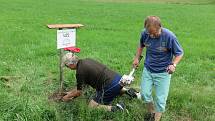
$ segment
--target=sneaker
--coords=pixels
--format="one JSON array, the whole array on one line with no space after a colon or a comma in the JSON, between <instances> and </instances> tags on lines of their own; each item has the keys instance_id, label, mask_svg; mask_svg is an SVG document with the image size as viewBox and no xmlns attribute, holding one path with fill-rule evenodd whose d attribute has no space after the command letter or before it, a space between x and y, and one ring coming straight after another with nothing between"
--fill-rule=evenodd
<instances>
[{"instance_id":1,"label":"sneaker","mask_svg":"<svg viewBox=\"0 0 215 121\"><path fill-rule=\"evenodd\" d=\"M134 88L130 88L130 89L126 91L126 94L130 96L132 98L137 98L138 96L137 97L138 90L137 92Z\"/></svg>"},{"instance_id":2,"label":"sneaker","mask_svg":"<svg viewBox=\"0 0 215 121\"><path fill-rule=\"evenodd\" d=\"M144 116L144 121L155 121L155 113L146 113Z\"/></svg>"},{"instance_id":3,"label":"sneaker","mask_svg":"<svg viewBox=\"0 0 215 121\"><path fill-rule=\"evenodd\" d=\"M125 104L123 102L119 102L121 103L118 103L114 106L112 106L111 111L113 112L118 111L122 111L126 110Z\"/></svg>"}]
</instances>

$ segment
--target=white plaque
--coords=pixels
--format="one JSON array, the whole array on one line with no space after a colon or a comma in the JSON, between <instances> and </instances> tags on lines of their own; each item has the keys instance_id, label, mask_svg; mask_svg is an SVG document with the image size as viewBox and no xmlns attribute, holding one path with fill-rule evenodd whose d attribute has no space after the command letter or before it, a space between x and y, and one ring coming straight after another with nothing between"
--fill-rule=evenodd
<instances>
[{"instance_id":1,"label":"white plaque","mask_svg":"<svg viewBox=\"0 0 215 121\"><path fill-rule=\"evenodd\" d=\"M76 40L76 29L67 29L65 30L57 30L57 49L65 48L75 46Z\"/></svg>"}]
</instances>

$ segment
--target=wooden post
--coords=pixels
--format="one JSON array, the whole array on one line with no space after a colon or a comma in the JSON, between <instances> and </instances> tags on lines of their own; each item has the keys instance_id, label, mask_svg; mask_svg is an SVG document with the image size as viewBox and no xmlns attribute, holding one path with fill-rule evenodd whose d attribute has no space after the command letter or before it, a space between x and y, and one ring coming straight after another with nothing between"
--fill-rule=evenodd
<instances>
[{"instance_id":1,"label":"wooden post","mask_svg":"<svg viewBox=\"0 0 215 121\"><path fill-rule=\"evenodd\" d=\"M64 88L63 85L64 81L63 70L63 65L64 67L62 60L64 54L64 50L62 49L60 49L60 64L59 62L60 66L59 64L60 74L60 89L61 93L64 89L62 88Z\"/></svg>"},{"instance_id":2,"label":"wooden post","mask_svg":"<svg viewBox=\"0 0 215 121\"><path fill-rule=\"evenodd\" d=\"M60 55L59 56L59 62L60 60L59 64L59 68L60 72L59 77L60 84L59 91L62 92L64 91L64 79L63 72L63 68L64 64L63 66L63 61L62 61L64 53L64 49L63 48L59 50ZM83 26L82 24L50 24L48 25L47 25L49 29L60 29L58 30L66 29L79 28Z\"/></svg>"},{"instance_id":3,"label":"wooden post","mask_svg":"<svg viewBox=\"0 0 215 121\"><path fill-rule=\"evenodd\" d=\"M59 77L60 84L59 91L62 92L63 92L64 88L63 90L64 87L63 86L64 81L63 70L63 59L62 61L63 57L64 52L63 54L64 50L62 49L60 49L59 52L60 56L59 54L59 68L60 72ZM62 28L59 28L59 30L62 30Z\"/></svg>"}]
</instances>

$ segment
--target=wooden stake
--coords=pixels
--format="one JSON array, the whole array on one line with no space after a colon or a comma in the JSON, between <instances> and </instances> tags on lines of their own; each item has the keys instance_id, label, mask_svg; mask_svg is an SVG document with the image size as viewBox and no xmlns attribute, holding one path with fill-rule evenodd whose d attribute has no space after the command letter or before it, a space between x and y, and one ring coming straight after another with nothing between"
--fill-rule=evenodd
<instances>
[{"instance_id":1,"label":"wooden stake","mask_svg":"<svg viewBox=\"0 0 215 121\"><path fill-rule=\"evenodd\" d=\"M59 76L60 80L60 90L59 88L60 92L62 92L64 91L64 82L63 69L64 65L63 62L62 58L63 60L64 50L62 49L60 49L60 57L59 55L60 60L59 64L60 74L60 78Z\"/></svg>"}]
</instances>

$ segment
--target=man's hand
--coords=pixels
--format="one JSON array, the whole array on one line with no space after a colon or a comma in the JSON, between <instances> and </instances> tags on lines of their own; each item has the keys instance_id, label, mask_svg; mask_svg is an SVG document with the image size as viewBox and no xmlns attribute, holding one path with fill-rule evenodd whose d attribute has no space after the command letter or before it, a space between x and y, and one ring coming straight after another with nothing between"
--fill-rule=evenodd
<instances>
[{"instance_id":1,"label":"man's hand","mask_svg":"<svg viewBox=\"0 0 215 121\"><path fill-rule=\"evenodd\" d=\"M72 90L66 93L68 94L66 95L63 97L62 96L62 101L63 101L67 102L72 100L77 97L81 95L81 90L74 89Z\"/></svg>"},{"instance_id":2,"label":"man's hand","mask_svg":"<svg viewBox=\"0 0 215 121\"><path fill-rule=\"evenodd\" d=\"M139 58L143 58L141 56L143 49L144 48L140 46L142 45L138 45L137 52L136 51L136 56L135 56L132 66L133 64L133 68L138 68L140 60L142 60Z\"/></svg>"},{"instance_id":3,"label":"man's hand","mask_svg":"<svg viewBox=\"0 0 215 121\"><path fill-rule=\"evenodd\" d=\"M68 97L67 95L63 97L62 100L62 101L67 102L71 101L75 98L73 97Z\"/></svg>"},{"instance_id":4,"label":"man's hand","mask_svg":"<svg viewBox=\"0 0 215 121\"><path fill-rule=\"evenodd\" d=\"M139 64L139 59L137 58L135 58L133 62L133 66L134 68L138 68Z\"/></svg>"},{"instance_id":5,"label":"man's hand","mask_svg":"<svg viewBox=\"0 0 215 121\"><path fill-rule=\"evenodd\" d=\"M167 68L167 72L170 74L174 73L176 68L173 64L169 65Z\"/></svg>"}]
</instances>

